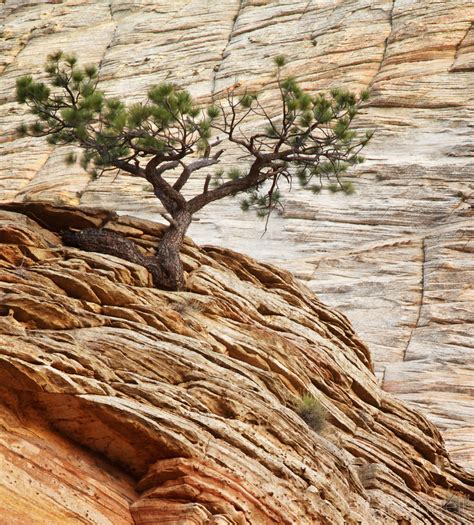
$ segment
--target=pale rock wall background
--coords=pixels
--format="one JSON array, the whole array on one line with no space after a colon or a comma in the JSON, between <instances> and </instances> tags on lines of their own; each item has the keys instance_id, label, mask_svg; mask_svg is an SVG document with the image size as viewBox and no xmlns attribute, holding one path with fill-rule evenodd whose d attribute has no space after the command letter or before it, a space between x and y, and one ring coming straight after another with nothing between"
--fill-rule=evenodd
<instances>
[{"instance_id":1,"label":"pale rock wall background","mask_svg":"<svg viewBox=\"0 0 474 525\"><path fill-rule=\"evenodd\" d=\"M248 87L263 87L271 105L274 86L271 57L282 52L291 60L286 71L311 90L340 84L357 90L370 87L373 96L358 125L376 129L376 135L366 154L368 161L357 170L357 192L353 197L326 192L316 197L296 188L288 195L284 215L272 218L269 230L262 239L263 223L240 212L236 201L220 202L202 211L189 232L195 241L222 245L289 268L315 291L322 300L346 313L371 349L382 386L420 409L441 428L453 457L467 465L474 459L472 387L474 301L473 222L474 2L463 0L228 1L84 1L6 1L0 8L4 24L1 40L0 125L0 184L2 201L39 199L91 206L99 205L156 218L158 210L154 197L144 191L142 182L111 174L93 182L79 167L67 169L61 161L65 149L48 147L41 139L15 139L13 131L25 112L14 103L14 82L24 72L40 73L47 53L59 48L76 52L81 60L100 64L102 90L130 101L142 100L148 86L165 79L180 83L205 101L238 80ZM201 188L203 173L195 184Z\"/></svg>"}]
</instances>

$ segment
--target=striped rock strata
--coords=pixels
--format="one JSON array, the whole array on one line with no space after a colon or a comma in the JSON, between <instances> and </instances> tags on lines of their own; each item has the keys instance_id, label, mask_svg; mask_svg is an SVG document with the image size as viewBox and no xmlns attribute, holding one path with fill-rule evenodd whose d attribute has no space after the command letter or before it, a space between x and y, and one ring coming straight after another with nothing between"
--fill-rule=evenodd
<instances>
[{"instance_id":1,"label":"striped rock strata","mask_svg":"<svg viewBox=\"0 0 474 525\"><path fill-rule=\"evenodd\" d=\"M221 525L408 524L470 524L474 518L474 509L469 501L474 479L450 459L437 427L378 387L368 350L344 316L325 306L290 274L237 253L214 247L199 248L188 239L182 250L188 283L185 292L165 292L150 287L151 278L146 269L117 258L62 246L57 230L101 225L124 234L152 253L163 228L154 223L97 210L78 210L31 204L0 209L0 457L1 461L0 498L3 522L11 524L195 524ZM304 392L312 393L327 410L326 426L319 434L306 425L294 408L296 399Z\"/></svg>"},{"instance_id":2,"label":"striped rock strata","mask_svg":"<svg viewBox=\"0 0 474 525\"><path fill-rule=\"evenodd\" d=\"M317 198L295 189L288 197L283 215L273 219L269 232L260 240L263 226L251 216L241 214L236 203L219 203L203 211L191 229L194 240L222 245L289 268L327 302L345 311L371 350L379 379L385 388L419 408L443 430L450 451L467 465L474 459L472 325L474 320L473 279L473 152L472 131L474 111L474 2L467 0L249 0L195 1L53 0L30 1L6 0L0 8L5 19L1 42L0 127L0 197L3 201L44 199L71 204L96 205L156 218L158 207L142 183L112 174L94 182L78 168L66 170L61 161L65 152L32 139L14 140L13 130L24 114L12 99L15 79L26 72L40 73L46 54L58 48L77 52L82 61L100 63L103 90L129 101L141 100L149 85L165 79L181 84L205 101L239 80L246 87L263 88L270 106L274 90L271 57L282 52L291 60L287 71L312 90L340 84L354 89L371 88L372 98L358 126L374 128L377 133L367 153L368 162L359 169L356 196L324 193ZM233 164L233 154L225 162Z\"/></svg>"}]
</instances>

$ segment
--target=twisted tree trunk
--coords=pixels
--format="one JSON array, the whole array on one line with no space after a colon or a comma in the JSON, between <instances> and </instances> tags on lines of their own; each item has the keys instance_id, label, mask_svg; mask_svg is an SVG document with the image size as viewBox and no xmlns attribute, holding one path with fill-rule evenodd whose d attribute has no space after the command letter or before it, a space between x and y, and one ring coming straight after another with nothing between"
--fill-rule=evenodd
<instances>
[{"instance_id":1,"label":"twisted tree trunk","mask_svg":"<svg viewBox=\"0 0 474 525\"><path fill-rule=\"evenodd\" d=\"M187 230L191 222L192 215L186 210L182 209L173 215L173 222L168 228L160 241L156 255L153 258L153 264L160 273L157 277L153 274L154 279L157 286L172 290L180 290L184 285L184 271L182 262L180 258L180 250Z\"/></svg>"},{"instance_id":2,"label":"twisted tree trunk","mask_svg":"<svg viewBox=\"0 0 474 525\"><path fill-rule=\"evenodd\" d=\"M134 242L114 232L102 229L88 228L77 232L69 231L62 232L63 241L68 245L77 247L84 250L113 255L147 268L152 274L154 285L159 288L171 290L181 290L184 285L184 272L182 263L179 255L185 234L191 222L192 217L188 210L182 209L174 214L173 221L165 232L159 243L156 256L145 256Z\"/></svg>"}]
</instances>

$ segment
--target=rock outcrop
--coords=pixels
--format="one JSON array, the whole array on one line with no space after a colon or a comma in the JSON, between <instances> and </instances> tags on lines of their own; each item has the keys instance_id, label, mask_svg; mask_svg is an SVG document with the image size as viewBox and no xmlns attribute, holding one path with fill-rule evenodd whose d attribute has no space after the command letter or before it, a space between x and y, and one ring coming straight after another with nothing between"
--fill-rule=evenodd
<instances>
[{"instance_id":1,"label":"rock outcrop","mask_svg":"<svg viewBox=\"0 0 474 525\"><path fill-rule=\"evenodd\" d=\"M3 523L40 524L88 523L99 524L306 524L470 524L474 515L469 499L474 479L450 459L438 430L424 418L378 387L368 350L344 316L322 304L309 289L298 283L289 273L234 252L211 246L200 248L188 239L182 250L188 283L184 292L166 292L150 287L151 278L146 269L112 256L84 252L62 245L58 232L62 229L101 226L122 233L152 253L163 228L155 223L98 210L76 210L35 203L3 207L0 211L0 456L1 460L0 497ZM295 404L304 392L312 394L328 412L323 431L315 432L299 417Z\"/></svg>"},{"instance_id":2,"label":"rock outcrop","mask_svg":"<svg viewBox=\"0 0 474 525\"><path fill-rule=\"evenodd\" d=\"M274 89L271 57L282 52L291 60L287 71L312 90L341 84L354 89L371 88L372 98L358 125L377 130L367 154L368 162L357 171L356 196L323 193L317 198L294 188L287 200L283 217L275 217L265 238L260 239L263 228L253 216L241 214L236 203L221 202L203 211L190 231L194 240L226 246L292 270L328 303L345 311L371 350L382 386L420 409L442 429L450 450L460 462L473 465L472 324L474 319L473 280L473 156L472 127L474 111L474 3L469 0L430 1L374 0L289 1L267 0L176 1L6 0L0 8L6 22L1 43L0 130L0 198L4 201L46 199L54 202L106 207L156 218L158 209L154 197L144 189L143 182L111 173L94 182L78 167L66 171L61 161L66 151L52 148L39 139L14 140L14 128L23 118L23 110L14 103L14 79L27 72L40 73L47 53L59 48L77 52L81 61L100 63L101 87L108 93L132 101L142 100L149 85L166 79L187 87L204 101L239 80L245 86L265 89L269 101ZM202 188L203 180L198 176L195 184Z\"/></svg>"}]
</instances>

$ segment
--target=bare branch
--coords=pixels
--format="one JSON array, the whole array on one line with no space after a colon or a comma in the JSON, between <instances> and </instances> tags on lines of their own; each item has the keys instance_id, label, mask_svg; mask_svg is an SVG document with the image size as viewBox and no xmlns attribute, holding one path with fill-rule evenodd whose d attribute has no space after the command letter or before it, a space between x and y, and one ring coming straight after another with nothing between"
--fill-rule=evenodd
<instances>
[{"instance_id":1,"label":"bare branch","mask_svg":"<svg viewBox=\"0 0 474 525\"><path fill-rule=\"evenodd\" d=\"M171 216L165 213L160 213L161 216L171 225L175 226L176 224L176 223Z\"/></svg>"},{"instance_id":2,"label":"bare branch","mask_svg":"<svg viewBox=\"0 0 474 525\"><path fill-rule=\"evenodd\" d=\"M203 192L204 194L208 192L209 185L212 178L212 177L209 173L206 177L204 185Z\"/></svg>"},{"instance_id":3,"label":"bare branch","mask_svg":"<svg viewBox=\"0 0 474 525\"><path fill-rule=\"evenodd\" d=\"M113 165L123 171L124 171L133 176L136 176L146 178L146 174L145 171L135 164L131 164L122 160L116 159L118 160L113 161Z\"/></svg>"},{"instance_id":4,"label":"bare branch","mask_svg":"<svg viewBox=\"0 0 474 525\"><path fill-rule=\"evenodd\" d=\"M216 188L210 191L204 192L188 201L188 208L192 214L211 202L221 199L229 195L244 191L267 179L267 174L262 178L261 170L265 167L265 163L261 158L256 158L253 163L247 175L234 180L228 181L222 184Z\"/></svg>"},{"instance_id":5,"label":"bare branch","mask_svg":"<svg viewBox=\"0 0 474 525\"><path fill-rule=\"evenodd\" d=\"M180 191L188 181L190 177L193 172L208 166L215 165L218 161L224 150L220 150L211 157L205 157L198 160L188 165L184 165L181 161L181 164L185 167L179 177L174 184L173 187L176 191Z\"/></svg>"}]
</instances>

